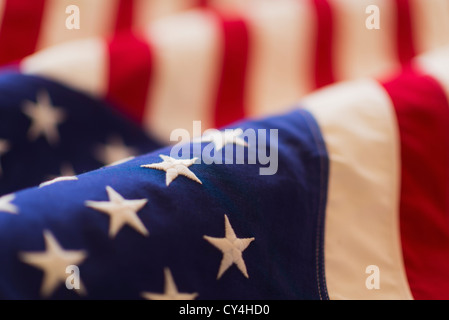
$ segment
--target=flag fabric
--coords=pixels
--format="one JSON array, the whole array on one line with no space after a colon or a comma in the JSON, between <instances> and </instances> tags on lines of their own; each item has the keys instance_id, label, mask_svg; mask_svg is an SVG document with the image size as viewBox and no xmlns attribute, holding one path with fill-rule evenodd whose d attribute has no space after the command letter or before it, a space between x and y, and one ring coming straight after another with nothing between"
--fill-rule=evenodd
<instances>
[{"instance_id":1,"label":"flag fabric","mask_svg":"<svg viewBox=\"0 0 449 320\"><path fill-rule=\"evenodd\" d=\"M295 0L258 0L250 1L223 1L210 7L183 11L157 20L140 29L122 33L115 37L94 37L55 46L24 58L18 65L22 73L44 76L97 97L110 99L129 117L137 121L149 132L167 144L172 129L191 128L192 120L201 120L204 128L221 127L242 118L286 112L288 107L313 90L334 82L368 76L382 79L408 65L414 56L449 44L448 2L444 0L396 0L392 1L326 0L307 1ZM367 29L366 24L369 14L365 13L368 5L377 5L380 13L380 29Z\"/></svg>"},{"instance_id":2,"label":"flag fabric","mask_svg":"<svg viewBox=\"0 0 449 320\"><path fill-rule=\"evenodd\" d=\"M142 27L151 21L178 11L182 11L202 4L202 1L192 0L88 0L79 0L75 1L65 0L38 0L30 2L25 0L1 0L0 5L0 64L10 63L18 60L39 50L64 42L88 37L112 35L122 30L137 29ZM79 29L73 29L66 27L66 20L69 24L73 23L72 15L79 12ZM75 12L72 6L76 6Z\"/></svg>"},{"instance_id":3,"label":"flag fabric","mask_svg":"<svg viewBox=\"0 0 449 320\"><path fill-rule=\"evenodd\" d=\"M155 14L148 3L158 6L158 1L113 1L110 7L99 1L79 1L82 11L102 12L97 21L81 20L90 27L81 34L51 35L47 31L62 19L58 14L61 2L37 1L27 8L11 0L0 1L0 59L5 64L0 73L0 299L448 299L449 233L447 226L449 142L449 7L445 0L353 1L349 0L205 1L172 2ZM366 28L367 6L374 4L381 9L380 29ZM221 131L194 136L194 121L201 121L202 129L221 127ZM189 142L173 146L173 131L189 133ZM27 17L29 24L14 23L16 16Z\"/></svg>"},{"instance_id":4,"label":"flag fabric","mask_svg":"<svg viewBox=\"0 0 449 320\"><path fill-rule=\"evenodd\" d=\"M318 122L327 147L330 161L329 187L326 214L325 255L326 281L331 298L429 299L447 299L446 266L448 261L447 196L448 189L447 180L448 103L449 84L446 49L421 57L414 62L413 69L407 70L396 78L379 83L371 80L359 80L351 84L335 85L307 97L303 103L314 115ZM367 276L359 271L372 264L380 267L382 279L379 290L366 290L362 282Z\"/></svg>"},{"instance_id":5,"label":"flag fabric","mask_svg":"<svg viewBox=\"0 0 449 320\"><path fill-rule=\"evenodd\" d=\"M65 87L57 83L36 77L4 72L0 77L1 114L0 119L0 156L1 164L0 193L5 194L41 183L59 176L71 176L101 167L123 159L152 151L163 146L154 139L149 138L139 127L122 117L107 104Z\"/></svg>"},{"instance_id":6,"label":"flag fabric","mask_svg":"<svg viewBox=\"0 0 449 320\"><path fill-rule=\"evenodd\" d=\"M204 299L327 299L323 267L323 219L327 186L327 161L324 143L319 135L319 130L311 115L305 111L297 111L288 115L257 122L239 123L238 128L275 128L279 130L279 173L268 178L259 174L259 165L200 165L189 162L193 155L178 163L174 170L186 170L167 184L168 172L141 166L169 162L170 149L165 148L122 164L83 174L67 181L61 181L16 193L3 198L2 209L11 212L0 217L2 243L15 243L2 249L2 278L0 291L3 298L14 299L62 298L123 299L175 299L181 294ZM79 265L82 286L80 290L68 291L63 283L67 277L65 265ZM12 272L18 276L8 276Z\"/></svg>"},{"instance_id":7,"label":"flag fabric","mask_svg":"<svg viewBox=\"0 0 449 320\"><path fill-rule=\"evenodd\" d=\"M283 115L235 123L231 129L278 129L278 140L258 139L255 145L241 144L245 149L258 148L276 150L278 157L277 174L261 175L259 170L268 164L259 160L254 164L248 164L249 150L238 163L238 152L234 150L231 164L205 163L210 158L226 159L228 148L237 149L238 139L205 152L210 140L191 142L192 152L181 159L170 157L172 147L162 148L119 164L75 176L56 179L38 186L1 197L0 234L2 239L0 292L3 298L14 299L62 298L187 299L323 299L331 298L404 299L447 298L448 233L445 222L447 207L447 180L449 105L447 80L447 49L435 55L417 59L415 67L384 83L369 79L333 85L308 96L291 112ZM0 83L30 83L30 90L47 85L46 103L66 105L55 93L59 89L32 77L12 75ZM365 268L375 264L381 272L380 290L367 290ZM67 264L79 266L80 290L67 290L65 285ZM193 145L200 145L203 163L196 162ZM35 143L50 142L50 131L45 131ZM28 98L32 101L43 92L37 90ZM61 125L59 141L63 146L65 137Z\"/></svg>"}]
</instances>

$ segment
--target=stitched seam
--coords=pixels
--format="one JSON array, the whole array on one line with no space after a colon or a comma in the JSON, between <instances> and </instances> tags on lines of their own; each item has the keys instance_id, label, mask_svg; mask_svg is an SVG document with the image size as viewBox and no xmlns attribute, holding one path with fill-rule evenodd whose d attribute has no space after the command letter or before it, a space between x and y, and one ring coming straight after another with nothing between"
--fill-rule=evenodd
<instances>
[{"instance_id":1,"label":"stitched seam","mask_svg":"<svg viewBox=\"0 0 449 320\"><path fill-rule=\"evenodd\" d=\"M323 207L324 193L325 195L326 190L324 190L324 183L325 179L324 174L324 158L320 156L320 190L318 210L317 225L316 230L317 230L315 255L316 261L316 273L318 285L318 289L320 300L323 300L321 290L320 278L322 278L325 285L326 282L325 279L323 262L324 258L324 249L323 252L323 259L320 259L320 251L321 247L320 243L322 238L321 228L321 224L323 223L322 215L324 214ZM320 143L320 139L318 139L316 129L316 124L314 123L312 124L310 119L311 115L303 110L299 111L304 114L307 125L312 134L315 143L317 147L320 152L320 155L324 152L322 143ZM330 299L329 298L326 286L323 287L324 293L325 298Z\"/></svg>"}]
</instances>

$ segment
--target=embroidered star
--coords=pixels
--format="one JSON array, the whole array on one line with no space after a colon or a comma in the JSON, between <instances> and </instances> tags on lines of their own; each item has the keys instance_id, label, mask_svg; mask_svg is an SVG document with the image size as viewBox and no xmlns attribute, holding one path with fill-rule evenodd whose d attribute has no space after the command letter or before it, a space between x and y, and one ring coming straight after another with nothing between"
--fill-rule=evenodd
<instances>
[{"instance_id":1,"label":"embroidered star","mask_svg":"<svg viewBox=\"0 0 449 320\"><path fill-rule=\"evenodd\" d=\"M56 145L59 141L58 125L62 123L66 119L65 113L61 110L52 106L51 100L49 94L44 91L37 94L37 102L26 101L22 112L29 117L32 122L28 132L28 136L31 141L34 141L42 135L46 138L47 142L51 145Z\"/></svg>"},{"instance_id":2,"label":"embroidered star","mask_svg":"<svg viewBox=\"0 0 449 320\"><path fill-rule=\"evenodd\" d=\"M58 177L52 180L44 182L39 185L39 189L40 188L59 182L64 181L74 181L78 180L78 177L74 176L61 176L63 177Z\"/></svg>"},{"instance_id":3,"label":"embroidered star","mask_svg":"<svg viewBox=\"0 0 449 320\"><path fill-rule=\"evenodd\" d=\"M65 282L68 276L66 272L66 268L71 265L79 266L86 258L88 256L84 250L64 250L50 231L47 230L43 233L45 241L45 252L25 252L19 253L21 260L25 263L42 270L44 273L41 289L41 294L43 297L47 297L51 296L61 283ZM74 291L80 294L85 294L86 292L81 281L80 282L80 288Z\"/></svg>"},{"instance_id":4,"label":"embroidered star","mask_svg":"<svg viewBox=\"0 0 449 320\"><path fill-rule=\"evenodd\" d=\"M224 131L216 131L198 138L194 138L191 142L213 142L217 151L220 151L225 145L230 144L234 144L243 146L248 147L248 144L240 137L243 133L242 129L238 128L233 130L227 129Z\"/></svg>"},{"instance_id":5,"label":"embroidered star","mask_svg":"<svg viewBox=\"0 0 449 320\"><path fill-rule=\"evenodd\" d=\"M202 183L193 172L187 168L194 164L197 158L189 159L175 159L169 156L161 155L160 156L163 160L163 162L144 165L140 166L147 168L161 170L166 172L166 185L169 186L172 181L176 179L178 175L182 175L202 185Z\"/></svg>"},{"instance_id":6,"label":"embroidered star","mask_svg":"<svg viewBox=\"0 0 449 320\"><path fill-rule=\"evenodd\" d=\"M7 140L0 139L0 161L2 156L10 150L10 146ZM2 170L1 161L0 164L0 177L2 174Z\"/></svg>"},{"instance_id":7,"label":"embroidered star","mask_svg":"<svg viewBox=\"0 0 449 320\"><path fill-rule=\"evenodd\" d=\"M145 299L150 300L193 300L199 295L196 293L180 293L177 288L172 275L169 268L164 268L165 281L164 292L163 294L154 293L148 292L143 292L142 295Z\"/></svg>"},{"instance_id":8,"label":"embroidered star","mask_svg":"<svg viewBox=\"0 0 449 320\"><path fill-rule=\"evenodd\" d=\"M249 278L244 260L242 254L243 252L255 238L237 238L237 237L228 219L227 215L225 215L225 238L218 238L207 236L202 237L222 252L223 256L217 277L218 280L228 268L235 264L245 277Z\"/></svg>"},{"instance_id":9,"label":"embroidered star","mask_svg":"<svg viewBox=\"0 0 449 320\"><path fill-rule=\"evenodd\" d=\"M110 201L85 201L86 206L109 215L111 220L109 230L109 237L114 238L123 226L127 224L143 235L148 237L149 232L137 215L137 211L141 210L145 206L148 201L147 199L131 200L124 199L122 196L111 187L107 185L106 190Z\"/></svg>"},{"instance_id":10,"label":"embroidered star","mask_svg":"<svg viewBox=\"0 0 449 320\"><path fill-rule=\"evenodd\" d=\"M0 197L0 212L5 212L13 214L18 214L18 207L11 203L15 198L15 196L14 194L11 194L7 195Z\"/></svg>"},{"instance_id":11,"label":"embroidered star","mask_svg":"<svg viewBox=\"0 0 449 320\"><path fill-rule=\"evenodd\" d=\"M101 144L96 147L95 152L95 157L101 162L105 165L110 165L114 164L114 165L127 161L130 157L135 156L138 152L134 148L128 147L125 145L121 137L117 136L113 136L108 139L108 144Z\"/></svg>"}]
</instances>

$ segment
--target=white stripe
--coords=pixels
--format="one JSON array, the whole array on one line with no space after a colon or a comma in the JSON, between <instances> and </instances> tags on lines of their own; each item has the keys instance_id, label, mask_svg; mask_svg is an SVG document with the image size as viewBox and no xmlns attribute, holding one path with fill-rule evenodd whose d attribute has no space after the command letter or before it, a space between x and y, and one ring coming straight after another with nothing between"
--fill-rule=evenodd
<instances>
[{"instance_id":1,"label":"white stripe","mask_svg":"<svg viewBox=\"0 0 449 320\"><path fill-rule=\"evenodd\" d=\"M266 0L253 3L244 10L248 22L249 36L249 57L247 81L247 91L245 99L248 115L262 115L277 113L283 111L290 106L306 93L310 92L314 86L312 82L313 76L313 40L312 27L315 23L311 6L308 1L286 0Z\"/></svg>"},{"instance_id":2,"label":"white stripe","mask_svg":"<svg viewBox=\"0 0 449 320\"><path fill-rule=\"evenodd\" d=\"M153 20L167 16L170 14L186 10L193 7L197 4L197 0L135 0L134 5L134 27L139 28L146 27Z\"/></svg>"},{"instance_id":3,"label":"white stripe","mask_svg":"<svg viewBox=\"0 0 449 320\"><path fill-rule=\"evenodd\" d=\"M97 36L103 36L109 34L113 28L116 20L118 0L79 0L75 1L71 0L46 0L41 29L38 41L38 48L40 49L67 41L76 40L88 37ZM66 28L66 19L71 15L66 13L66 6L75 5L79 7L80 11L80 29L74 29L70 30Z\"/></svg>"},{"instance_id":4,"label":"white stripe","mask_svg":"<svg viewBox=\"0 0 449 320\"><path fill-rule=\"evenodd\" d=\"M108 52L106 43L100 39L93 38L91 39L79 40L51 47L38 52L24 59L21 63L20 68L23 73L28 74L39 75L62 83L68 86L85 92L95 96L104 96L107 90L108 60Z\"/></svg>"},{"instance_id":5,"label":"white stripe","mask_svg":"<svg viewBox=\"0 0 449 320\"><path fill-rule=\"evenodd\" d=\"M416 50L419 53L434 49L441 46L449 44L449 0L410 0L411 12L412 22L413 20L412 28Z\"/></svg>"},{"instance_id":6,"label":"white stripe","mask_svg":"<svg viewBox=\"0 0 449 320\"><path fill-rule=\"evenodd\" d=\"M345 80L368 76L378 76L399 66L397 59L395 29L396 31L394 1L388 0L331 0L330 2L334 16L334 52L333 56L334 72L336 80ZM366 19L371 15L364 12L369 5L377 5L380 11L380 29L371 29L366 28Z\"/></svg>"},{"instance_id":7,"label":"white stripe","mask_svg":"<svg viewBox=\"0 0 449 320\"><path fill-rule=\"evenodd\" d=\"M359 80L354 82L338 84L319 91L306 98L303 102L306 107L317 119L327 146L330 160L330 170L325 229L325 271L328 290L331 299L412 299L404 267L400 240L399 217L400 165L399 134L391 100L380 85L372 80ZM365 272L368 265L377 265L380 269L380 289L367 290L365 283L368 276Z\"/></svg>"},{"instance_id":8,"label":"white stripe","mask_svg":"<svg viewBox=\"0 0 449 320\"><path fill-rule=\"evenodd\" d=\"M212 121L220 68L221 59L220 52L221 48L220 35L217 22L214 16L202 11L193 10L156 21L150 26L147 35L152 44L154 56L153 65L153 75L149 92L148 104L144 116L144 125L154 134L163 141L169 141L170 134L173 129L182 128L192 131L192 121L201 119L204 130L213 125Z\"/></svg>"},{"instance_id":9,"label":"white stripe","mask_svg":"<svg viewBox=\"0 0 449 320\"><path fill-rule=\"evenodd\" d=\"M1 32L1 27L3 19L5 4L6 4L6 0L0 0L0 30Z\"/></svg>"},{"instance_id":10,"label":"white stripe","mask_svg":"<svg viewBox=\"0 0 449 320\"><path fill-rule=\"evenodd\" d=\"M440 83L444 90L449 101L449 46L445 46L417 57L413 62L414 65L425 73L433 77Z\"/></svg>"}]
</instances>

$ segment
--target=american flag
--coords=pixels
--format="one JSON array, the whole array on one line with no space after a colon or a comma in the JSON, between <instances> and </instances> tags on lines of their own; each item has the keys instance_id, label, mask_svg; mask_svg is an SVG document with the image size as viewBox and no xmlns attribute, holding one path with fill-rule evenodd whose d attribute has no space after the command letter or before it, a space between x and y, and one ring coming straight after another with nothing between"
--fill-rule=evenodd
<instances>
[{"instance_id":1,"label":"american flag","mask_svg":"<svg viewBox=\"0 0 449 320\"><path fill-rule=\"evenodd\" d=\"M32 0L0 0L0 241L0 297L4 299L345 299L448 299L449 277L449 202L449 3L445 0L261 0L246 1L140 0ZM193 121L201 121L202 129L221 128L214 136L200 135L187 144L191 152L176 157L169 137L176 128L192 133ZM276 172L267 176L259 173L270 164L261 160L249 161L251 150L265 150L270 157L276 155ZM80 29L66 29L66 7L75 4L80 10ZM379 9L380 29L366 28L370 4ZM250 141L246 130L277 130L276 140L270 135ZM368 270L375 270L380 277L376 280ZM224 163L207 164L213 158ZM198 151L207 158L198 159Z\"/></svg>"}]
</instances>

